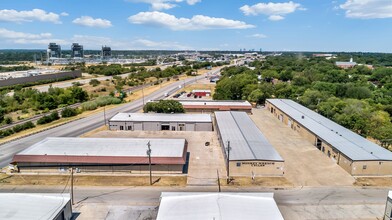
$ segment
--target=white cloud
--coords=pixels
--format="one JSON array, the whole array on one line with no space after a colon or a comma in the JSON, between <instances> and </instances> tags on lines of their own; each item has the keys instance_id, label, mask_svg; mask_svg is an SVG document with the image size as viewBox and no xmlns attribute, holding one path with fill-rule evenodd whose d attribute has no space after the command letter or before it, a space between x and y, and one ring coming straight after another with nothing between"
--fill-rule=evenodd
<instances>
[{"instance_id":1,"label":"white cloud","mask_svg":"<svg viewBox=\"0 0 392 220\"><path fill-rule=\"evenodd\" d=\"M345 13L346 17L351 18L367 19L382 18L392 18L392 0L347 0L345 3L340 5L340 8L346 11Z\"/></svg>"},{"instance_id":2,"label":"white cloud","mask_svg":"<svg viewBox=\"0 0 392 220\"><path fill-rule=\"evenodd\" d=\"M249 35L249 37L262 39L263 38L267 38L267 36L263 34L257 33L258 34Z\"/></svg>"},{"instance_id":3,"label":"white cloud","mask_svg":"<svg viewBox=\"0 0 392 220\"><path fill-rule=\"evenodd\" d=\"M69 16L69 14L65 12L63 12L59 15L64 16Z\"/></svg>"},{"instance_id":4,"label":"white cloud","mask_svg":"<svg viewBox=\"0 0 392 220\"><path fill-rule=\"evenodd\" d=\"M240 21L221 18L210 17L202 15L196 15L191 18L178 18L173 15L168 14L161 12L153 11L155 12L141 12L128 18L128 22L135 24L141 24L155 26L164 27L168 28L172 30L195 30L218 29L246 29L256 27L253 25L247 24L244 22Z\"/></svg>"},{"instance_id":5,"label":"white cloud","mask_svg":"<svg viewBox=\"0 0 392 220\"><path fill-rule=\"evenodd\" d=\"M82 35L74 35L71 40L74 42L78 42L83 45L87 48L98 48L102 45L109 45L115 49L125 50L146 49L175 49L179 50L192 49L191 47L181 44L177 42L155 41L150 40L141 38L137 38L136 40L122 39L124 40L113 40L107 37L92 36Z\"/></svg>"},{"instance_id":6,"label":"white cloud","mask_svg":"<svg viewBox=\"0 0 392 220\"><path fill-rule=\"evenodd\" d=\"M34 9L30 11L21 11L2 9L4 10L0 10L0 21L14 22L18 23L35 21L48 22L59 24L61 23L59 15L51 12L47 12L43 10L39 9Z\"/></svg>"},{"instance_id":7,"label":"white cloud","mask_svg":"<svg viewBox=\"0 0 392 220\"><path fill-rule=\"evenodd\" d=\"M189 5L193 5L197 3L201 2L201 0L187 0L187 2Z\"/></svg>"},{"instance_id":8,"label":"white cloud","mask_svg":"<svg viewBox=\"0 0 392 220\"><path fill-rule=\"evenodd\" d=\"M288 1L290 2L280 3L275 3L271 2L267 3L259 3L251 6L247 5L242 6L240 9L245 15L249 16L253 15L254 16L262 14L264 15L268 15L270 20L276 21L284 19L284 15L286 15L294 12L297 10L307 10L298 3L294 3L296 2Z\"/></svg>"},{"instance_id":9,"label":"white cloud","mask_svg":"<svg viewBox=\"0 0 392 220\"><path fill-rule=\"evenodd\" d=\"M282 20L285 18L283 16L279 15L272 15L267 18L272 21L277 21Z\"/></svg>"},{"instance_id":10,"label":"white cloud","mask_svg":"<svg viewBox=\"0 0 392 220\"><path fill-rule=\"evenodd\" d=\"M46 45L50 42L66 43L66 41L59 39L53 39L51 33L46 33L34 34L14 31L2 28L0 28L0 39L5 40L3 41L10 42L16 44L33 44Z\"/></svg>"},{"instance_id":11,"label":"white cloud","mask_svg":"<svg viewBox=\"0 0 392 220\"><path fill-rule=\"evenodd\" d=\"M83 16L79 18L77 18L74 20L73 21L74 24L90 27L107 28L112 26L111 22L108 20L99 18L95 19L89 16Z\"/></svg>"},{"instance_id":12,"label":"white cloud","mask_svg":"<svg viewBox=\"0 0 392 220\"><path fill-rule=\"evenodd\" d=\"M137 3L144 3L149 4L151 5L151 9L155 11L167 10L178 6L178 3L184 2L184 1L189 5L193 5L199 2L201 2L201 0L128 0L126 1Z\"/></svg>"}]
</instances>

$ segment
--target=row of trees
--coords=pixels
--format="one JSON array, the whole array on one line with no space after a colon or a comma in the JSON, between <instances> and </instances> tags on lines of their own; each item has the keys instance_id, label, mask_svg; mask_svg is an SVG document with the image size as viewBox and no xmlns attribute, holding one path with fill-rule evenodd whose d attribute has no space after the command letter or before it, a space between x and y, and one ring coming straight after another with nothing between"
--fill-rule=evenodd
<instances>
[{"instance_id":1,"label":"row of trees","mask_svg":"<svg viewBox=\"0 0 392 220\"><path fill-rule=\"evenodd\" d=\"M336 67L333 61L317 58L303 58L292 56L281 56L279 57L268 57L265 62L257 61L249 64L255 67L254 71L246 67L233 67L225 68L222 73L223 77L217 83L214 98L219 100L230 99L236 100L243 99L263 104L267 98L287 98L295 100L363 136L375 138L384 146L390 146L392 142L392 125L391 121L392 109L392 69L378 66L374 71L363 66L359 66L346 70Z\"/></svg>"}]
</instances>

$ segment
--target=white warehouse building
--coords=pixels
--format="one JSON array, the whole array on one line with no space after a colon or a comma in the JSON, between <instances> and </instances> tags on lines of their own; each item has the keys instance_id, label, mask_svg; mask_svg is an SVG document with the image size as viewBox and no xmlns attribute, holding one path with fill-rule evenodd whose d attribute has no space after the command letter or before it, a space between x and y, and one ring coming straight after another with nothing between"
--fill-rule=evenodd
<instances>
[{"instance_id":1,"label":"white warehouse building","mask_svg":"<svg viewBox=\"0 0 392 220\"><path fill-rule=\"evenodd\" d=\"M174 114L152 113L119 113L112 117L109 121L109 129L112 130L144 131L199 131L213 131L213 127L211 115L207 114Z\"/></svg>"}]
</instances>

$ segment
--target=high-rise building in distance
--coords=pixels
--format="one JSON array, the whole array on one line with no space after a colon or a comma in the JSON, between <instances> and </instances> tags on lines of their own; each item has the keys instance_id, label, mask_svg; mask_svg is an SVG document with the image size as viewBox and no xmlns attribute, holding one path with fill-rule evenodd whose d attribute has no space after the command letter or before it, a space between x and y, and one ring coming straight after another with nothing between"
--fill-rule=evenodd
<instances>
[{"instance_id":1,"label":"high-rise building in distance","mask_svg":"<svg viewBox=\"0 0 392 220\"><path fill-rule=\"evenodd\" d=\"M71 47L71 54L72 58L83 58L84 56L84 54L83 45L81 45L77 43L73 43Z\"/></svg>"},{"instance_id":2,"label":"high-rise building in distance","mask_svg":"<svg viewBox=\"0 0 392 220\"><path fill-rule=\"evenodd\" d=\"M106 46L102 46L101 55L102 59L110 58L112 54L111 51L111 47Z\"/></svg>"},{"instance_id":3,"label":"high-rise building in distance","mask_svg":"<svg viewBox=\"0 0 392 220\"><path fill-rule=\"evenodd\" d=\"M48 51L48 58L61 58L61 46L55 43L49 43L47 53Z\"/></svg>"}]
</instances>

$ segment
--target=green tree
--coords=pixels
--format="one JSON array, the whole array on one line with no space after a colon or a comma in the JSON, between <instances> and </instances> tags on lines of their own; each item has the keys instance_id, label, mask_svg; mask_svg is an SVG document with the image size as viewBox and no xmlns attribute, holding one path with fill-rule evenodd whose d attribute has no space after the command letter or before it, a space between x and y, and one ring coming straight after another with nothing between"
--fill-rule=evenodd
<instances>
[{"instance_id":1,"label":"green tree","mask_svg":"<svg viewBox=\"0 0 392 220\"><path fill-rule=\"evenodd\" d=\"M145 105L143 109L145 113L151 112L160 113L184 113L185 111L181 103L177 101L173 100L161 100L157 102L149 102Z\"/></svg>"},{"instance_id":2,"label":"green tree","mask_svg":"<svg viewBox=\"0 0 392 220\"><path fill-rule=\"evenodd\" d=\"M61 116L65 118L68 117L76 116L77 114L77 113L76 109L71 108L68 107L64 108L61 112Z\"/></svg>"},{"instance_id":3,"label":"green tree","mask_svg":"<svg viewBox=\"0 0 392 220\"><path fill-rule=\"evenodd\" d=\"M89 83L91 85L94 87L98 86L100 83L100 81L96 79L91 79Z\"/></svg>"}]
</instances>

